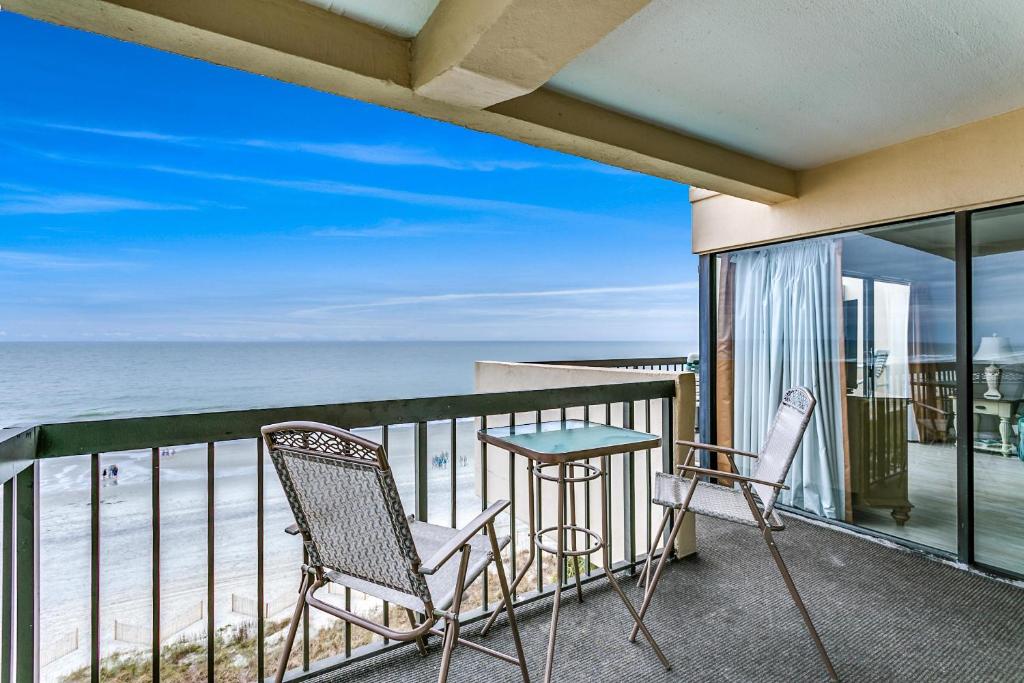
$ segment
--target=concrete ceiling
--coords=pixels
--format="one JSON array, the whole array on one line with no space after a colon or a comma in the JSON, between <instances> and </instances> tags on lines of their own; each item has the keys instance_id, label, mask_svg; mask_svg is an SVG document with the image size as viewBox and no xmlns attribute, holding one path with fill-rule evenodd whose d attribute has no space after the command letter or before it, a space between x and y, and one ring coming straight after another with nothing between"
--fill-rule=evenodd
<instances>
[{"instance_id":1,"label":"concrete ceiling","mask_svg":"<svg viewBox=\"0 0 1024 683\"><path fill-rule=\"evenodd\" d=\"M808 0L776 0L766 3L741 0L655 0L561 70L548 85L569 95L790 168L805 169L1024 107L1024 3L1020 0L973 0L969 3L928 0L815 2Z\"/></svg>"},{"instance_id":2,"label":"concrete ceiling","mask_svg":"<svg viewBox=\"0 0 1024 683\"><path fill-rule=\"evenodd\" d=\"M301 1L379 28L404 38L411 38L417 35L433 12L440 0L301 0Z\"/></svg>"}]
</instances>

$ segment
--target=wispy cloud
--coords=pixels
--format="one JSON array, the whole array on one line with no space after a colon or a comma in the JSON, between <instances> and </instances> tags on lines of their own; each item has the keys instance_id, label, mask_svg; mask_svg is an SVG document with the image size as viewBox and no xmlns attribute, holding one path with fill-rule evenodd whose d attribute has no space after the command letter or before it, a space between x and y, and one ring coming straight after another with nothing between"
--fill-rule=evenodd
<instances>
[{"instance_id":1,"label":"wispy cloud","mask_svg":"<svg viewBox=\"0 0 1024 683\"><path fill-rule=\"evenodd\" d=\"M663 292L676 292L696 289L697 285L695 281L685 282L628 286L618 286L503 292L470 292L394 297L368 301L328 305L294 311L293 315L299 317L313 317L341 310L362 310L441 303L495 300L522 300L560 298L568 298L630 294L647 294Z\"/></svg>"},{"instance_id":2,"label":"wispy cloud","mask_svg":"<svg viewBox=\"0 0 1024 683\"><path fill-rule=\"evenodd\" d=\"M315 237L349 239L376 239L425 237L443 234L464 234L485 232L494 233L497 229L482 223L451 223L411 222L399 220L388 220L372 226L326 226L311 228L310 235Z\"/></svg>"},{"instance_id":3,"label":"wispy cloud","mask_svg":"<svg viewBox=\"0 0 1024 683\"><path fill-rule=\"evenodd\" d=\"M63 131L131 140L154 142L193 147L247 148L314 155L373 165L425 167L457 171L491 172L498 171L524 171L538 169L591 172L611 174L629 174L633 172L586 160L555 162L508 158L496 159L477 159L443 154L438 150L399 143L368 144L351 142L230 138L186 135L157 131L84 126L53 122L24 121L20 124Z\"/></svg>"},{"instance_id":4,"label":"wispy cloud","mask_svg":"<svg viewBox=\"0 0 1024 683\"><path fill-rule=\"evenodd\" d=\"M0 250L0 267L8 267L22 269L62 270L80 270L130 267L134 264L125 262L109 261L86 259L53 253Z\"/></svg>"},{"instance_id":5,"label":"wispy cloud","mask_svg":"<svg viewBox=\"0 0 1024 683\"><path fill-rule=\"evenodd\" d=\"M199 144L203 142L203 138L169 134L144 130L116 129L83 126L48 122L44 122L36 125L51 129L127 139L141 140L179 144Z\"/></svg>"},{"instance_id":6,"label":"wispy cloud","mask_svg":"<svg viewBox=\"0 0 1024 683\"><path fill-rule=\"evenodd\" d=\"M169 211L196 210L194 206L181 204L157 202L117 196L88 194L49 192L38 190L26 191L24 187L22 191L0 193L0 215L102 213L128 211Z\"/></svg>"},{"instance_id":7,"label":"wispy cloud","mask_svg":"<svg viewBox=\"0 0 1024 683\"><path fill-rule=\"evenodd\" d=\"M509 159L464 159L447 157L431 149L395 144L326 143L260 140L246 140L242 144L253 147L291 152L300 152L370 164L393 166L417 166L439 168L448 170L489 172L499 170L525 170L557 167L553 164L536 161ZM557 164L559 168L577 168L575 164Z\"/></svg>"},{"instance_id":8,"label":"wispy cloud","mask_svg":"<svg viewBox=\"0 0 1024 683\"><path fill-rule=\"evenodd\" d=\"M319 179L298 180L294 179L259 177L155 165L146 165L139 167L145 170L200 179L252 184L308 192L369 198L414 205L438 207L485 212L514 212L578 218L584 216L578 212L539 205L501 200L453 195L415 192L382 187Z\"/></svg>"}]
</instances>

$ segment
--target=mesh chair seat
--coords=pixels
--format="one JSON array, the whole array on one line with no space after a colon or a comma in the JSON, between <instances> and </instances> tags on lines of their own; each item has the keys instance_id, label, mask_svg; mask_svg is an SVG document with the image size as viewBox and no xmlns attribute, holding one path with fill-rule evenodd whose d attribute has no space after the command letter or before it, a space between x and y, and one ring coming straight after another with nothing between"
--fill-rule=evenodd
<instances>
[{"instance_id":1,"label":"mesh chair seat","mask_svg":"<svg viewBox=\"0 0 1024 683\"><path fill-rule=\"evenodd\" d=\"M728 487L699 481L688 506L690 512L756 527L758 523L754 517L740 488ZM654 503L667 507L680 508L684 503L691 479L660 472L655 473L655 488L652 498ZM772 511L769 521L772 525L780 526L781 522Z\"/></svg>"},{"instance_id":2,"label":"mesh chair seat","mask_svg":"<svg viewBox=\"0 0 1024 683\"><path fill-rule=\"evenodd\" d=\"M324 575L332 582L422 614L426 610L423 601L416 596L373 583L336 571L328 571ZM454 603L460 555L456 554L435 573L425 577L436 609L447 610ZM458 533L457 529L421 522L410 518L409 522L413 540L419 557L427 559ZM470 542L470 556L467 568L466 585L472 583L485 569L492 559L490 543L486 536L476 536ZM504 549L510 542L509 536L502 536L498 538L499 548Z\"/></svg>"}]
</instances>

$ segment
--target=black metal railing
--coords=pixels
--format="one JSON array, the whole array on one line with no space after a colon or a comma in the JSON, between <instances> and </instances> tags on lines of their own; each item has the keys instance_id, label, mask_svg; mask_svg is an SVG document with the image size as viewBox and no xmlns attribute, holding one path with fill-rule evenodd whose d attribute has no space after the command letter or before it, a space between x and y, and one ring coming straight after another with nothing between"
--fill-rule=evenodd
<instances>
[{"instance_id":1,"label":"black metal railing","mask_svg":"<svg viewBox=\"0 0 1024 683\"><path fill-rule=\"evenodd\" d=\"M101 591L104 568L101 529L101 454L136 452L123 457L148 458L152 502L148 511L152 542L150 550L129 559L151 564L151 679L161 679L162 625L161 470L162 450L177 446L206 444L205 485L207 500L204 537L173 552L206 552L206 675L213 682L217 667L216 606L224 601L216 576L217 466L221 443L249 439L254 477L256 562L252 577L255 590L255 661L250 675L262 681L277 663L267 660L268 618L265 585L266 459L258 433L262 425L287 420L321 421L353 429L376 429L386 447L398 430L412 433L412 511L421 519L431 518L431 496L446 495L450 508L442 523L457 524L459 509L458 471L474 460L475 496L485 507L491 494L490 467L495 457L508 457L508 478L502 493L513 499L508 526L516 532L516 458L464 437L460 446L459 434L500 420L515 421L565 418L572 415L674 436L676 382L663 379L620 384L278 408L46 424L0 431L0 479L3 483L3 562L0 595L2 652L0 683L31 681L38 677L40 643L47 635L40 633L40 471L42 463L76 456L89 458L89 593L88 680L98 681L101 667ZM630 570L643 560L651 539L650 481L656 469L671 470L672 449L625 455L619 481L625 505L612 527L623 536L617 570ZM383 641L354 648L352 628L344 628L344 645L338 652L318 660L311 654L309 613L304 616L300 660L288 679L300 680L402 645ZM445 488L430 488L430 472L438 434L445 435L451 474ZM538 564L533 590L516 596L519 603L537 599L553 591ZM486 576L479 605L464 618L478 618L490 609ZM634 366L680 366L679 359L645 359ZM638 507L644 516L646 538L637 538ZM509 557L515 574L517 557L514 543ZM387 623L391 611L384 603L381 618ZM351 592L344 590L346 605L351 603ZM584 511L590 513L588 488Z\"/></svg>"},{"instance_id":2,"label":"black metal railing","mask_svg":"<svg viewBox=\"0 0 1024 683\"><path fill-rule=\"evenodd\" d=\"M650 357L648 358L595 359L581 360L577 359L569 360L533 361L532 364L577 366L603 368L682 372L694 370L689 366L687 357Z\"/></svg>"}]
</instances>

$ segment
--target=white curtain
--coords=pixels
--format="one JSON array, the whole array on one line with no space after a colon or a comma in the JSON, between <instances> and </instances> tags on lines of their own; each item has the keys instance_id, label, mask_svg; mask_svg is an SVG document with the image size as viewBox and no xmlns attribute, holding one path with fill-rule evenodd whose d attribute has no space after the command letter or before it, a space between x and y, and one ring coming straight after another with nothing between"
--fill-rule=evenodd
<instances>
[{"instance_id":1,"label":"white curtain","mask_svg":"<svg viewBox=\"0 0 1024 683\"><path fill-rule=\"evenodd\" d=\"M842 402L839 347L841 286L839 244L836 240L824 239L743 252L729 256L735 269L734 356L734 445L740 449L758 452L785 390L794 386L808 386L818 403L786 483L792 488L781 493L780 502L832 519L843 519L845 490ZM750 473L752 464L740 456L736 461L745 475Z\"/></svg>"}]
</instances>

